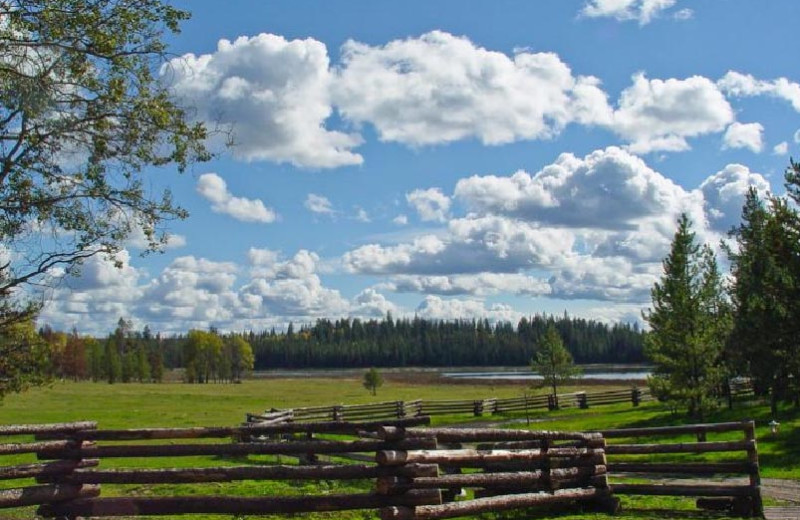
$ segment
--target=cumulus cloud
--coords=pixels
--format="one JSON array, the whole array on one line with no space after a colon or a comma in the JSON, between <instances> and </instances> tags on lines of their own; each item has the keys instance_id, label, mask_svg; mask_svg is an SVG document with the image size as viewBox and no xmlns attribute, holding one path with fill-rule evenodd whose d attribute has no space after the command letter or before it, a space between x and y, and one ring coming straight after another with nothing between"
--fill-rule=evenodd
<instances>
[{"instance_id":1,"label":"cumulus cloud","mask_svg":"<svg viewBox=\"0 0 800 520\"><path fill-rule=\"evenodd\" d=\"M261 200L233 196L228 190L225 181L218 175L214 173L205 173L199 177L196 188L198 193L211 203L212 211L230 216L239 221L248 222L271 223L275 221L277 217L276 213L271 209L266 207Z\"/></svg>"},{"instance_id":2,"label":"cumulus cloud","mask_svg":"<svg viewBox=\"0 0 800 520\"><path fill-rule=\"evenodd\" d=\"M687 138L721 131L735 119L731 106L715 83L703 76L694 76L684 79L648 79L642 72L633 76L633 85L623 91L613 117L612 129L630 143L629 149L635 153L646 153L654 151L681 151L690 149Z\"/></svg>"},{"instance_id":3,"label":"cumulus cloud","mask_svg":"<svg viewBox=\"0 0 800 520\"><path fill-rule=\"evenodd\" d=\"M304 207L313 213L331 215L335 213L332 204L329 199L323 196L311 193L309 193L304 203Z\"/></svg>"},{"instance_id":4,"label":"cumulus cloud","mask_svg":"<svg viewBox=\"0 0 800 520\"><path fill-rule=\"evenodd\" d=\"M628 21L633 20L638 21L641 26L649 23L663 12L675 5L676 0L589 0L580 11L582 15L588 17L610 17L620 21ZM678 19L686 19L691 17L692 13L690 9L683 9L674 15Z\"/></svg>"},{"instance_id":5,"label":"cumulus cloud","mask_svg":"<svg viewBox=\"0 0 800 520\"><path fill-rule=\"evenodd\" d=\"M580 159L571 154L561 154L553 164L548 165L534 175L521 170L510 176L474 176L458 181L454 195L471 210L485 214L500 214L526 220L562 226L613 229L633 229L642 218L660 218L666 214L670 219L683 211L689 210L692 202L681 187L651 168L641 159L620 148L611 147L595 151Z\"/></svg>"},{"instance_id":6,"label":"cumulus cloud","mask_svg":"<svg viewBox=\"0 0 800 520\"><path fill-rule=\"evenodd\" d=\"M723 169L708 177L701 185L699 189L702 193L709 221L713 228L722 232L726 232L739 222L745 195L750 187L754 187L763 197L770 189L770 184L761 174L750 171L748 167L740 164L729 164Z\"/></svg>"},{"instance_id":7,"label":"cumulus cloud","mask_svg":"<svg viewBox=\"0 0 800 520\"><path fill-rule=\"evenodd\" d=\"M503 304L493 304L488 307L481 300L467 299L445 299L431 295L425 298L416 309L416 314L425 318L439 320L470 319L481 319L485 318L493 322L509 322L516 323L521 319L522 313L514 310L511 306Z\"/></svg>"},{"instance_id":8,"label":"cumulus cloud","mask_svg":"<svg viewBox=\"0 0 800 520\"><path fill-rule=\"evenodd\" d=\"M773 154L776 155L786 155L788 152L788 144L785 140L773 147Z\"/></svg>"},{"instance_id":9,"label":"cumulus cloud","mask_svg":"<svg viewBox=\"0 0 800 520\"><path fill-rule=\"evenodd\" d=\"M760 123L751 123L745 124L734 121L727 129L723 138L723 149L736 148L746 148L756 153L760 153L763 148L762 134L764 129Z\"/></svg>"},{"instance_id":10,"label":"cumulus cloud","mask_svg":"<svg viewBox=\"0 0 800 520\"><path fill-rule=\"evenodd\" d=\"M744 74L734 71L728 71L717 83L720 89L729 95L739 97L764 95L782 99L789 102L796 111L800 112L800 84L791 81L783 77L773 80L760 80L749 74Z\"/></svg>"},{"instance_id":11,"label":"cumulus cloud","mask_svg":"<svg viewBox=\"0 0 800 520\"><path fill-rule=\"evenodd\" d=\"M392 219L392 223L399 226L404 226L408 224L408 218L405 214L401 214L399 215L398 215Z\"/></svg>"},{"instance_id":12,"label":"cumulus cloud","mask_svg":"<svg viewBox=\"0 0 800 520\"><path fill-rule=\"evenodd\" d=\"M75 326L79 327L82 331L93 326L95 322L111 321L116 322L120 316L127 316L141 297L142 291L139 285L143 273L131 266L129 251L121 250L114 259L104 255L96 255L85 260L78 277L62 279L49 296L49 300L39 316L40 321L51 325L58 329L68 330Z\"/></svg>"},{"instance_id":13,"label":"cumulus cloud","mask_svg":"<svg viewBox=\"0 0 800 520\"><path fill-rule=\"evenodd\" d=\"M545 229L523 222L495 216L455 219L449 222L446 235L442 238L432 234L418 237L412 241L394 245L367 244L348 252L342 258L344 267L351 273L368 274L406 274L441 275L489 272L508 273L550 264L554 258L568 251L572 246L573 238L570 234L556 229Z\"/></svg>"},{"instance_id":14,"label":"cumulus cloud","mask_svg":"<svg viewBox=\"0 0 800 520\"><path fill-rule=\"evenodd\" d=\"M362 142L358 135L327 129L324 124L332 112L330 93L332 79L326 45L314 39L288 41L279 35L260 34L252 37L240 37L233 41L220 40L215 53L199 55L189 54L173 59L161 68L161 75L171 86L177 96L196 109L198 117L213 127L217 124L229 129L234 143L234 155L240 159L288 162L300 167L329 168L363 163L362 157L351 150Z\"/></svg>"},{"instance_id":15,"label":"cumulus cloud","mask_svg":"<svg viewBox=\"0 0 800 520\"><path fill-rule=\"evenodd\" d=\"M512 56L478 47L466 38L439 31L432 31L419 37L392 41L382 46L373 46L349 40L342 48L342 59L334 89L334 99L341 114L352 122L373 124L381 139L415 146L437 144L473 137L488 145L496 145L523 139L549 138L570 122L593 123L609 114L605 93L599 87L599 80L591 77L575 77L568 66L555 54L518 51Z\"/></svg>"},{"instance_id":16,"label":"cumulus cloud","mask_svg":"<svg viewBox=\"0 0 800 520\"><path fill-rule=\"evenodd\" d=\"M413 292L442 295L461 295L484 296L505 293L528 296L539 296L548 294L552 291L547 280L519 273L498 273L485 272L469 275L412 276L408 275L394 276L391 281L382 286L395 292Z\"/></svg>"},{"instance_id":17,"label":"cumulus cloud","mask_svg":"<svg viewBox=\"0 0 800 520\"><path fill-rule=\"evenodd\" d=\"M415 209L419 217L424 221L435 221L442 222L446 221L451 202L449 197L443 194L439 188L430 188L425 190L418 189L406 194L406 199L409 205Z\"/></svg>"}]
</instances>

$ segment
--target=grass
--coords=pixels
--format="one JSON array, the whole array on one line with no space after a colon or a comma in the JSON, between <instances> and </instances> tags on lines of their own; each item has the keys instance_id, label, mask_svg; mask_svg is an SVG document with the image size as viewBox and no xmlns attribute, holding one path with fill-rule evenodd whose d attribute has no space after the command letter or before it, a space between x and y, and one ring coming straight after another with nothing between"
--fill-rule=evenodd
<instances>
[{"instance_id":1,"label":"grass","mask_svg":"<svg viewBox=\"0 0 800 520\"><path fill-rule=\"evenodd\" d=\"M0 424L39 423L95 419L101 428L235 425L243 421L246 412L259 412L273 407L284 408L342 403L351 404L390 400L436 399L469 399L515 397L531 391L522 385L458 384L436 384L432 382L388 380L375 398L361 386L361 378L265 378L234 385L221 384L189 385L177 383L151 384L121 384L57 382L51 386L9 396L0 405ZM570 409L553 412L538 410L528 416L532 423L527 427L525 414L475 417L461 415L434 418L435 425L464 421L494 423L509 421L511 426L536 429L581 431L640 426L658 426L691 422L681 415L676 416L657 403L646 403L636 409L625 403L581 410ZM767 406L739 403L733 411L721 409L707 417L708 423L752 418L757 421L762 476L800 479L800 411L788 408L780 409L781 433L775 437L768 432L769 411ZM369 489L371 482L265 482L244 481L231 483L167 486L103 486L104 494L155 495L231 494L239 496L317 494L357 492ZM709 517L695 510L693 500L664 497L623 497L625 512L617 518L705 518ZM252 456L248 458L229 459L209 457L190 457L180 461L181 466L206 466L276 462L276 457ZM154 458L132 461L123 459L104 461L103 467L128 466L164 467L175 465L175 460ZM314 515L309 518L373 518L372 513L348 512ZM684 457L694 460L724 460L728 453ZM739 432L710 435L708 440L741 439ZM562 518L608 518L603 514L587 512ZM24 457L4 457L3 464L32 462ZM584 385L580 388L565 388L561 391L610 389L607 385L595 389ZM31 518L32 510L19 510L17 518ZM522 518L518 512L502 515L508 518ZM525 512L526 518L536 517L535 513ZM687 437L672 437L676 441L691 439Z\"/></svg>"}]
</instances>

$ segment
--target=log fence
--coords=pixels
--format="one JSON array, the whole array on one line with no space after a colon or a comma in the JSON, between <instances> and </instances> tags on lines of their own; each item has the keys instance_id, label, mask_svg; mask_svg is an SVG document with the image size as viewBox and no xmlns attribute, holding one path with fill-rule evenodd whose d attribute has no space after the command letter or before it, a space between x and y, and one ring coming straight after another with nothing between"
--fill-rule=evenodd
<instances>
[{"instance_id":1,"label":"log fence","mask_svg":"<svg viewBox=\"0 0 800 520\"><path fill-rule=\"evenodd\" d=\"M36 456L40 462L0 466L0 479L14 483L35 479L35 483L0 490L0 508L37 506L36 515L46 518L110 517L152 515L211 514L254 515L377 509L382 518L432 519L453 517L485 511L550 504L566 505L578 501L595 504L610 498L605 472L602 435L596 434L478 429L462 430L426 429L429 417L412 417L383 421L274 424L268 421L232 427L98 429L96 424L86 422L55 425L26 425L0 428L0 435L36 437L1 446L15 446L3 452L13 458ZM231 496L226 494L170 496L168 485L220 483L244 480L337 481L374 480L372 491L298 496ZM255 464L205 466L192 459L187 467L148 468L124 461L168 457L168 465L184 457L244 455L345 455L355 453L372 456L369 463L289 465L259 461ZM504 448L471 446L480 442L503 443L522 439L537 443L537 448ZM472 489L476 498L454 502L456 489ZM139 493L142 486L160 485L159 496ZM101 485L114 484L114 492L123 496L101 496ZM472 468L472 473L443 473L444 468ZM526 471L506 471L503 464L520 464ZM108 459L116 459L112 467L103 467ZM133 495L127 486L137 486ZM330 438L308 438L312 434Z\"/></svg>"},{"instance_id":2,"label":"log fence","mask_svg":"<svg viewBox=\"0 0 800 520\"><path fill-rule=\"evenodd\" d=\"M697 506L715 509L727 509L738 514L764 516L754 421L735 422L659 427L604 430L599 432L608 442L605 451L608 458L607 468L612 479L611 487L615 495L657 495L698 497ZM731 432L740 432L741 439L708 441L708 434L719 434L730 437ZM631 478L654 480L670 479L663 483L647 483L629 482ZM744 476L748 483L742 484L735 480L731 483L730 477ZM675 483L682 477L692 477L693 482L689 484ZM725 460L719 460L719 453L730 453ZM658 442L659 437L672 437L665 442ZM702 484L695 483L698 477L704 479ZM660 460L666 456L677 460ZM677 436L681 441L676 443L672 438ZM703 455L716 454L710 458Z\"/></svg>"},{"instance_id":3,"label":"log fence","mask_svg":"<svg viewBox=\"0 0 800 520\"><path fill-rule=\"evenodd\" d=\"M304 407L281 410L273 408L260 414L253 413L247 414L247 423L266 422L277 424L295 422L376 420L420 416L465 415L482 416L540 410L551 410L563 408L577 408L584 409L596 406L629 402L634 406L638 406L641 402L652 399L648 389L634 388L589 393L585 392L566 393L555 395L527 395L509 398L491 398L467 400L434 400L390 401L366 404L348 405L339 404L326 406Z\"/></svg>"},{"instance_id":4,"label":"log fence","mask_svg":"<svg viewBox=\"0 0 800 520\"><path fill-rule=\"evenodd\" d=\"M752 421L648 428L629 428L586 433L476 428L430 428L428 417L409 417L373 421L277 422L270 418L233 427L100 429L92 422L39 425L0 426L0 437L14 440L0 444L0 455L14 463L0 467L0 481L13 485L0 490L0 508L38 506L37 515L49 518L190 514L194 513L248 515L374 509L385 520L431 520L525 507L569 507L579 503L594 510L615 511L619 495L666 495L697 498L697 506L745 515L762 513L759 468L754 425ZM303 496L231 496L223 494L204 496L158 496L125 494L126 486L224 483L242 480L305 481L374 481L371 491ZM288 455L318 462L312 465L290 465L261 459L249 465L236 458L209 468L190 459L188 467L153 468L129 466L125 460L155 457L180 460L184 457L249 455ZM112 484L124 496L101 496L101 486ZM747 483L726 480L731 476L744 476ZM733 460L718 458L726 452L737 454ZM357 464L339 457L362 456ZM112 467L103 467L106 459L116 459ZM335 458L320 463L317 455ZM686 483L678 479L689 476L696 480ZM37 462L20 461L36 456ZM665 481L641 483L642 479ZM723 438L707 440L710 434Z\"/></svg>"}]
</instances>

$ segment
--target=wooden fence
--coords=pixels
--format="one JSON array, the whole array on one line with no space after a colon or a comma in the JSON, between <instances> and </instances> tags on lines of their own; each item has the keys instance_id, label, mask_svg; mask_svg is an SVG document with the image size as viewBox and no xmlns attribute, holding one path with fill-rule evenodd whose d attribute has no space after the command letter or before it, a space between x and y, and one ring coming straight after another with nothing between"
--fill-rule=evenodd
<instances>
[{"instance_id":1,"label":"wooden fence","mask_svg":"<svg viewBox=\"0 0 800 520\"><path fill-rule=\"evenodd\" d=\"M755 426L753 421L660 427L605 430L599 433L612 441L606 447L609 474L613 477L612 489L616 495L665 495L703 497L698 500L698 506L716 509L727 509L742 514L763 515ZM625 483L630 477L662 481L659 483ZM704 454L733 453L724 460L717 460L717 455L709 461ZM659 437L688 436L689 440L677 442L672 439L659 442ZM694 482L683 484L679 480L686 477L701 478L705 482L701 484ZM708 441L708 434L726 434L727 440ZM748 483L731 482L730 477L743 476ZM730 432L738 432L742 435L740 439L730 440ZM725 477L724 481L712 482L717 477ZM680 460L663 460L667 457Z\"/></svg>"},{"instance_id":2,"label":"wooden fence","mask_svg":"<svg viewBox=\"0 0 800 520\"><path fill-rule=\"evenodd\" d=\"M568 393L553 395L527 395L504 399L492 398L473 400L435 400L389 401L357 405L331 405L311 407L303 407L283 410L274 408L259 414L247 414L247 422L271 423L294 422L374 420L420 416L471 414L475 416L539 410L550 410L564 408L586 408L610 404L630 402L634 406L652 399L648 389L633 388L589 393L585 392Z\"/></svg>"},{"instance_id":3,"label":"wooden fence","mask_svg":"<svg viewBox=\"0 0 800 520\"><path fill-rule=\"evenodd\" d=\"M501 430L430 430L417 427L430 423L427 416L377 422L268 423L231 427L159 428L104 430L90 422L50 425L27 425L0 427L0 436L36 436L33 440L0 444L0 455L38 457L39 463L0 466L0 480L14 481L36 479L36 484L0 490L0 508L38 506L38 516L64 518L188 514L196 513L245 515L376 509L387 519L433 519L543 504L570 504L576 502L609 500L602 434ZM337 481L373 478L375 483L371 492L293 496L100 496L103 483L127 486L218 483L242 480ZM334 456L353 454L371 454L371 464L284 465L278 462L232 466L196 467L197 460L187 462L196 466L153 469L139 466L149 458L168 458L171 465L185 457L209 456L290 455L315 460L317 455ZM493 442L528 441L523 448L465 448L464 443ZM477 499L455 502L455 489L476 489ZM480 468L478 473L460 474L460 468ZM107 459L115 459L114 468L102 468Z\"/></svg>"}]
</instances>

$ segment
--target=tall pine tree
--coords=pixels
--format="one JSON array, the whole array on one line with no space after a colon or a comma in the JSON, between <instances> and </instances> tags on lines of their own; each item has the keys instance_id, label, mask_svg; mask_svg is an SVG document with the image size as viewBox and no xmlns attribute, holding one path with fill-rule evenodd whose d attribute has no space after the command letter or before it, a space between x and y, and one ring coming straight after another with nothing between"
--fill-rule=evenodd
<instances>
[{"instance_id":1,"label":"tall pine tree","mask_svg":"<svg viewBox=\"0 0 800 520\"><path fill-rule=\"evenodd\" d=\"M713 253L709 248L698 245L688 217L684 214L678 219L678 228L673 239L670 252L663 262L664 274L651 290L652 308L643 314L651 329L645 341L645 352L654 364L651 386L663 399L674 401L687 407L689 415L700 419L713 402L712 396L719 385L722 373L720 363L722 347L726 333L724 322L725 307L721 279Z\"/></svg>"}]
</instances>

